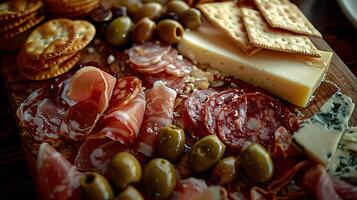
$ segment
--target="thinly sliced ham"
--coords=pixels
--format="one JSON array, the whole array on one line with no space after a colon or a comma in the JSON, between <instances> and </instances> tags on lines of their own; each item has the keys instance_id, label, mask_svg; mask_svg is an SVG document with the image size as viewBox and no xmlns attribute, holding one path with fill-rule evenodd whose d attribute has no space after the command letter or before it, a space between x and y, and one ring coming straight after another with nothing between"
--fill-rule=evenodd
<instances>
[{"instance_id":1,"label":"thinly sliced ham","mask_svg":"<svg viewBox=\"0 0 357 200\"><path fill-rule=\"evenodd\" d=\"M42 143L40 146L37 158L37 176L39 189L42 199L51 200L77 199L79 199L79 185L80 179L83 175L75 167L58 152L47 143Z\"/></svg>"},{"instance_id":2,"label":"thinly sliced ham","mask_svg":"<svg viewBox=\"0 0 357 200\"><path fill-rule=\"evenodd\" d=\"M89 66L81 69L75 73L71 80L68 91L68 97L75 101L77 103L70 107L67 111L61 124L60 130L63 136L70 140L79 141L77 140L82 140L89 134L96 124L98 120L107 108L116 82L116 78L98 68Z\"/></svg>"},{"instance_id":3,"label":"thinly sliced ham","mask_svg":"<svg viewBox=\"0 0 357 200\"><path fill-rule=\"evenodd\" d=\"M126 104L125 106L114 111L107 116L104 117L101 124L105 127L99 131L96 135L101 136L105 135L107 137L113 140L118 141L125 145L129 145L133 143L137 136L139 132L143 119L145 111L146 102L145 97L145 93L141 90L136 96L133 100Z\"/></svg>"},{"instance_id":4,"label":"thinly sliced ham","mask_svg":"<svg viewBox=\"0 0 357 200\"><path fill-rule=\"evenodd\" d=\"M139 152L149 157L153 156L155 148L157 143L158 135L158 129L165 126L172 124L173 118L174 105L176 97L176 92L172 89L168 87L161 81L154 82L153 88L146 90L146 99L147 103L143 122L140 131L138 138L134 145L134 149Z\"/></svg>"}]
</instances>

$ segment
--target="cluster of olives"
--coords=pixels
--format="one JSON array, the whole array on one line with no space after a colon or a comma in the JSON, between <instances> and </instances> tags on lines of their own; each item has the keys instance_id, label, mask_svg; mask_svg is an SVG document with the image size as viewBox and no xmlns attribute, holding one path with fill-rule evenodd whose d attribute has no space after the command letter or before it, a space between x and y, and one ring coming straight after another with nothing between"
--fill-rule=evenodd
<instances>
[{"instance_id":1,"label":"cluster of olives","mask_svg":"<svg viewBox=\"0 0 357 200\"><path fill-rule=\"evenodd\" d=\"M138 160L132 154L125 152L120 152L113 157L109 166L108 172L109 182L105 177L98 173L94 172L87 172L80 182L81 192L81 197L88 200L95 199L114 199L114 193L109 181L120 192L115 200L130 200L132 199L143 200L144 198L140 192L136 188L137 186L144 189L146 195L152 199L167 199L171 194L176 184L176 173L173 164L180 160L185 148L185 134L183 130L173 125L159 129L159 138L157 148L157 153L159 157L152 160L142 168ZM246 176L255 182L264 182L268 180L272 177L274 169L272 159L267 151L262 145L254 143L243 149L240 154L239 159L231 156L223 158L225 151L225 146L216 135L209 135L196 142L191 148L189 155L189 160L190 168L196 172L204 172L211 169L212 175L216 182L222 185L226 184L234 180L238 175L238 165L242 168Z\"/></svg>"},{"instance_id":2,"label":"cluster of olives","mask_svg":"<svg viewBox=\"0 0 357 200\"><path fill-rule=\"evenodd\" d=\"M122 46L129 43L130 40L139 43L141 43L151 39L157 34L162 41L171 44L178 43L181 39L184 33L184 28L196 29L202 24L200 11L194 8L190 8L184 1L175 0L167 2L163 1L143 0L143 2L139 0L118 0L114 3L121 8L125 10L120 12L123 16L116 17L108 26L105 33L107 41L114 46Z\"/></svg>"}]
</instances>

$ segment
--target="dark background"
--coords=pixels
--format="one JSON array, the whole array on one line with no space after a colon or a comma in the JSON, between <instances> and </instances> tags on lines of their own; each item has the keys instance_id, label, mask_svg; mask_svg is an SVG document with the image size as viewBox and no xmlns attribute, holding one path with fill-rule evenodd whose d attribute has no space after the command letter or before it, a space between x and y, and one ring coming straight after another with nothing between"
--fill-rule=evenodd
<instances>
[{"instance_id":1,"label":"dark background","mask_svg":"<svg viewBox=\"0 0 357 200\"><path fill-rule=\"evenodd\" d=\"M13 115L2 78L1 77L0 84L0 169L0 200L15 199L35 199L35 192L30 174L27 167ZM325 39L351 70L357 76L357 31L343 14L335 0L293 0L302 10L305 14L323 35Z\"/></svg>"}]
</instances>

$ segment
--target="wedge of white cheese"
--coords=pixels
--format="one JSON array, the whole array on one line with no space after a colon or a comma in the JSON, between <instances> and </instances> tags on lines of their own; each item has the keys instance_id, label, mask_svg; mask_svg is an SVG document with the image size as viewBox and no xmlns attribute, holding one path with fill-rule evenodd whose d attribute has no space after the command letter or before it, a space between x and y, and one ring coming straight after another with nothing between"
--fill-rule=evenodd
<instances>
[{"instance_id":1,"label":"wedge of white cheese","mask_svg":"<svg viewBox=\"0 0 357 200\"><path fill-rule=\"evenodd\" d=\"M277 96L298 106L306 107L315 91L319 85L329 67L333 53L320 50L321 58L309 58L287 53L283 53L267 50L263 50L253 56L248 56L236 46L231 41L224 33L205 22L198 30L192 31L186 31L181 41L178 45L179 52L194 62L204 65L208 65L213 68L217 69L226 75L234 76L244 81L265 89Z\"/></svg>"},{"instance_id":2,"label":"wedge of white cheese","mask_svg":"<svg viewBox=\"0 0 357 200\"><path fill-rule=\"evenodd\" d=\"M353 112L355 106L350 97L337 92L321 107L320 111L314 114L310 119L306 120L298 131L294 133L293 140L305 153L309 158L323 165L327 166L335 152L338 144L348 124L348 122Z\"/></svg>"},{"instance_id":3,"label":"wedge of white cheese","mask_svg":"<svg viewBox=\"0 0 357 200\"><path fill-rule=\"evenodd\" d=\"M352 128L347 128L344 133L339 143L336 151L330 163L328 168L328 172L334 177L343 180L345 180L354 184L357 184L357 126Z\"/></svg>"}]
</instances>

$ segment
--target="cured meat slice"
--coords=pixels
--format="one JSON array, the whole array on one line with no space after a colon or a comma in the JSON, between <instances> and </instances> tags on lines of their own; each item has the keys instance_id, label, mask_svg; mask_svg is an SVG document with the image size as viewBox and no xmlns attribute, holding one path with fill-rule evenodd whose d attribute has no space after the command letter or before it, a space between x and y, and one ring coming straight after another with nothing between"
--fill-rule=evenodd
<instances>
[{"instance_id":1,"label":"cured meat slice","mask_svg":"<svg viewBox=\"0 0 357 200\"><path fill-rule=\"evenodd\" d=\"M276 129L282 125L281 108L281 104L276 100L266 95L259 93L248 93L241 96L227 105L219 114L217 122L218 126L218 136L222 141L224 143L233 150L239 150L253 142L262 144L264 146L271 152L274 145L274 133Z\"/></svg>"},{"instance_id":2,"label":"cured meat slice","mask_svg":"<svg viewBox=\"0 0 357 200\"><path fill-rule=\"evenodd\" d=\"M109 107L106 113L110 113L114 111L123 107L134 99L139 93L142 87L142 83L141 80L136 77L132 76L128 76L118 79L117 81L114 88L113 92L112 97L110 100Z\"/></svg>"},{"instance_id":3,"label":"cured meat slice","mask_svg":"<svg viewBox=\"0 0 357 200\"><path fill-rule=\"evenodd\" d=\"M133 69L138 72L145 74L155 74L164 71L167 67L169 63L165 60L161 60L158 62L148 66L144 66L132 64L130 65L132 69Z\"/></svg>"},{"instance_id":4,"label":"cured meat slice","mask_svg":"<svg viewBox=\"0 0 357 200\"><path fill-rule=\"evenodd\" d=\"M180 77L188 75L192 72L193 68L193 66L192 62L185 58L181 55L179 55L176 49L171 49L171 51L167 54L163 56L163 60L167 60L169 64L167 66L166 71L167 73L175 76Z\"/></svg>"},{"instance_id":5,"label":"cured meat slice","mask_svg":"<svg viewBox=\"0 0 357 200\"><path fill-rule=\"evenodd\" d=\"M162 127L170 125L172 123L173 119L174 104L176 96L176 92L170 88L165 85L162 81L158 81L154 83L153 88L146 90L146 101L147 101L145 113L143 123L140 130L139 136L134 145L134 150L143 154L149 157L152 157L154 153L158 138L158 129Z\"/></svg>"},{"instance_id":6,"label":"cured meat slice","mask_svg":"<svg viewBox=\"0 0 357 200\"><path fill-rule=\"evenodd\" d=\"M357 199L357 187L343 181L339 180L333 180L334 188L337 193L342 199L347 200L353 200Z\"/></svg>"},{"instance_id":7,"label":"cured meat slice","mask_svg":"<svg viewBox=\"0 0 357 200\"><path fill-rule=\"evenodd\" d=\"M239 97L242 93L240 90L233 89L229 89L213 95L212 95L206 103L205 106L205 116L204 120L207 130L212 134L216 134L217 132L217 122L218 116L220 112L226 104L227 104Z\"/></svg>"},{"instance_id":8,"label":"cured meat slice","mask_svg":"<svg viewBox=\"0 0 357 200\"><path fill-rule=\"evenodd\" d=\"M69 85L68 96L77 103L69 108L66 113L60 127L61 134L65 136L67 139L76 141L83 140L85 136L89 134L94 127L96 123L108 106L116 82L116 78L95 67L84 67L75 73Z\"/></svg>"},{"instance_id":9,"label":"cured meat slice","mask_svg":"<svg viewBox=\"0 0 357 200\"><path fill-rule=\"evenodd\" d=\"M113 140L118 141L126 145L132 144L136 138L139 132L143 119L145 111L146 102L145 98L145 94L142 90L132 101L128 103L124 106L110 113L109 115L104 117L101 124L105 127L98 132L95 137L99 136L101 137L104 135L109 138ZM122 103L121 101L117 103Z\"/></svg>"},{"instance_id":10,"label":"cured meat slice","mask_svg":"<svg viewBox=\"0 0 357 200\"><path fill-rule=\"evenodd\" d=\"M104 174L107 170L110 162L116 153L123 151L125 149L125 145L124 145L119 142L110 139L105 137L101 138L91 137L87 138L80 148L74 162L75 166L79 169L83 171L94 171L92 170L98 171Z\"/></svg>"},{"instance_id":11,"label":"cured meat slice","mask_svg":"<svg viewBox=\"0 0 357 200\"><path fill-rule=\"evenodd\" d=\"M206 130L204 120L205 116L204 111L206 103L210 96L214 95L216 93L214 90L208 89L210 90L197 90L190 94L186 100L185 100L182 112L184 123L186 128L191 131L191 134L195 135L193 136L198 136L200 137L209 134Z\"/></svg>"},{"instance_id":12,"label":"cured meat slice","mask_svg":"<svg viewBox=\"0 0 357 200\"><path fill-rule=\"evenodd\" d=\"M39 190L41 195L43 199L49 200L49 199L53 200L74 199L79 199L79 182L82 175L77 169L58 152L47 143L42 143L40 146L37 158L37 175Z\"/></svg>"},{"instance_id":13,"label":"cured meat slice","mask_svg":"<svg viewBox=\"0 0 357 200\"><path fill-rule=\"evenodd\" d=\"M342 199L336 192L334 188L334 185L328 173L326 168L321 165L318 165L313 167L306 172L304 177L303 182L305 186L312 190L315 196L315 199L320 200L327 200L325 199L334 200L338 200Z\"/></svg>"},{"instance_id":14,"label":"cured meat slice","mask_svg":"<svg viewBox=\"0 0 357 200\"><path fill-rule=\"evenodd\" d=\"M157 81L162 81L169 87L176 90L177 89L183 89L185 86L184 77L179 77L169 74L165 72L160 72L160 73L149 75L145 75L144 79L151 85L152 85Z\"/></svg>"},{"instance_id":15,"label":"cured meat slice","mask_svg":"<svg viewBox=\"0 0 357 200\"><path fill-rule=\"evenodd\" d=\"M155 64L159 62L164 55L168 53L171 49L171 46L169 45L156 42L145 42L147 43L139 44L135 44L129 49L128 53L130 62L135 65L142 66L150 66Z\"/></svg>"}]
</instances>

